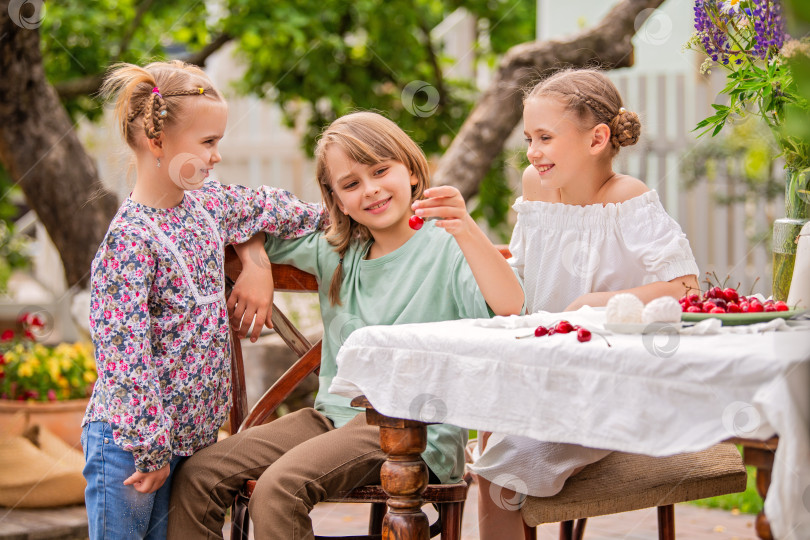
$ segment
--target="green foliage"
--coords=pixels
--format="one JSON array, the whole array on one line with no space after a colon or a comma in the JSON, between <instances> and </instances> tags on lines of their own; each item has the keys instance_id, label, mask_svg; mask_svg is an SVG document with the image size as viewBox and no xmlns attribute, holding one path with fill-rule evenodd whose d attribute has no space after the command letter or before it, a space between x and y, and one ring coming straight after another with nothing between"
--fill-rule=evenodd
<instances>
[{"instance_id":1,"label":"green foliage","mask_svg":"<svg viewBox=\"0 0 810 540\"><path fill-rule=\"evenodd\" d=\"M21 196L21 189L13 183L5 168L0 163L0 220L10 226L12 220L17 217L18 209L13 203L14 198Z\"/></svg>"},{"instance_id":2,"label":"green foliage","mask_svg":"<svg viewBox=\"0 0 810 540\"><path fill-rule=\"evenodd\" d=\"M502 243L508 243L513 229L506 219L516 196L515 190L508 180L510 170L519 177L522 172L528 164L528 160L524 151L504 150L493 162L492 166L480 185L478 195L473 199L470 214L477 221L484 220L490 230L498 239Z\"/></svg>"},{"instance_id":3,"label":"green foliage","mask_svg":"<svg viewBox=\"0 0 810 540\"><path fill-rule=\"evenodd\" d=\"M784 192L784 173L776 170L775 163L779 150L774 144L764 123L753 117L743 122L733 124L727 133L695 146L689 151L689 158L681 161L681 169L686 188L690 189L703 180L715 180L725 175L744 186L735 197L716 197L717 203L728 204L744 201L752 197L763 201L772 200Z\"/></svg>"},{"instance_id":4,"label":"green foliage","mask_svg":"<svg viewBox=\"0 0 810 540\"><path fill-rule=\"evenodd\" d=\"M693 501L690 503L699 506L711 508L716 508L729 511L736 510L742 513L749 514L757 514L763 509L763 503L761 498L756 491L756 468L749 466L746 467L748 475L746 490L739 493L735 493Z\"/></svg>"},{"instance_id":5,"label":"green foliage","mask_svg":"<svg viewBox=\"0 0 810 540\"><path fill-rule=\"evenodd\" d=\"M475 0L471 2L431 0L405 1L360 0L355 2L302 0L298 1L227 0L216 7L206 3L172 3L129 0L100 0L88 3L69 0L62 3L49 3L41 30L47 77L53 84L100 74L116 61L142 63L199 50L214 37L223 33L236 37L237 53L248 67L238 90L279 102L292 125L305 104L308 115L306 146L311 149L313 140L324 126L339 116L360 108L382 111L407 131L430 155L445 150L471 108L476 93L471 82L444 75L450 65L438 44L430 36L430 30L461 5L479 18L479 27L490 30L488 47L477 46L469 53L477 59L491 59L518 43L534 39L534 1ZM64 103L70 112L96 118L100 110L94 96L79 96ZM418 115L403 97L403 89L412 81L423 81L438 91L437 102L425 91L417 92L413 99ZM136 16L140 5L149 6L136 24Z\"/></svg>"},{"instance_id":6,"label":"green foliage","mask_svg":"<svg viewBox=\"0 0 810 540\"><path fill-rule=\"evenodd\" d=\"M152 2L148 0L95 0L90 2L68 0L63 2L48 2L40 31L46 74L50 82L54 84L104 73L109 66L120 61L141 64L165 58L182 50L200 50L219 30L220 23L209 25L211 14L206 8L206 3ZM83 114L94 120L101 113L98 101L92 95L83 95L64 102L72 116ZM135 20L139 5L150 6L136 24Z\"/></svg>"},{"instance_id":7,"label":"green foliage","mask_svg":"<svg viewBox=\"0 0 810 540\"><path fill-rule=\"evenodd\" d=\"M785 114L786 118L785 131L794 139L804 141L805 145L810 141L810 111L794 105L787 105ZM786 7L788 30L791 35L810 35L810 4L804 0L789 0ZM810 57L806 55L796 55L787 60L794 78L799 97L810 103Z\"/></svg>"}]
</instances>

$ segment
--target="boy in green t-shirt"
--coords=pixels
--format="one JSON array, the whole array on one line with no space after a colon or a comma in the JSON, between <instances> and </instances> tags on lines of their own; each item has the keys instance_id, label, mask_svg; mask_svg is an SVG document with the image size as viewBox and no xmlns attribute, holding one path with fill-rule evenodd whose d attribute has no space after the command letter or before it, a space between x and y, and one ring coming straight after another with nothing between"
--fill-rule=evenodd
<instances>
[{"instance_id":1,"label":"boy in green t-shirt","mask_svg":"<svg viewBox=\"0 0 810 540\"><path fill-rule=\"evenodd\" d=\"M426 322L521 313L524 299L522 287L514 272L470 217L457 189L447 186L428 189L428 163L418 146L392 122L374 113L355 113L337 120L324 132L316 150L317 174L331 221L329 229L295 241L266 240L266 254L273 262L290 264L317 277L324 332L319 388L314 409L301 409L268 424L246 430L196 454L183 465L175 479L168 538L221 535L224 512L246 480L258 480L249 507L256 538L304 538L313 535L308 513L316 503L339 491L379 482L379 470L386 457L379 447L379 428L365 424L365 417L349 406L348 399L327 392L335 373L337 351L350 333L361 326ZM457 482L463 473L466 431L451 425L428 426L428 444L423 456L434 482ZM249 242L239 258L250 261L232 294L240 296L247 287L267 286L267 263L260 260L256 241ZM408 225L414 206L418 216L443 218L414 231Z\"/></svg>"}]
</instances>

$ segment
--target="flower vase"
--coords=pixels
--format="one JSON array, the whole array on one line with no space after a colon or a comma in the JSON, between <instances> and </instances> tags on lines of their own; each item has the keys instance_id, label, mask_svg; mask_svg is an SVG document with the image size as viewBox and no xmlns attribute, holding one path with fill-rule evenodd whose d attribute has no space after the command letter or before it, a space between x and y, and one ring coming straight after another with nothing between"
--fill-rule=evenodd
<instances>
[{"instance_id":1,"label":"flower vase","mask_svg":"<svg viewBox=\"0 0 810 540\"><path fill-rule=\"evenodd\" d=\"M773 296L775 300L786 301L789 293L795 260L797 246L796 239L803 225L810 220L810 170L798 171L786 167L785 217L774 221L772 250L773 256Z\"/></svg>"}]
</instances>

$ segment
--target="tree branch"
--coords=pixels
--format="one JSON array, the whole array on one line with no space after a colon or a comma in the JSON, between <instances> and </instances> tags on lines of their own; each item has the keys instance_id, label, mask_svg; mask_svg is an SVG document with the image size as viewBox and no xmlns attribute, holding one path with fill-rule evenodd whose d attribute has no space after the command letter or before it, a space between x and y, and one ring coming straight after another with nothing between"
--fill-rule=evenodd
<instances>
[{"instance_id":1,"label":"tree branch","mask_svg":"<svg viewBox=\"0 0 810 540\"><path fill-rule=\"evenodd\" d=\"M54 85L60 100L64 100L86 95L93 95L99 90L105 74L101 73L61 82ZM180 58L184 62L204 67L208 57L219 49L228 42L232 40L233 36L226 34L221 34L199 51Z\"/></svg>"},{"instance_id":2,"label":"tree branch","mask_svg":"<svg viewBox=\"0 0 810 540\"><path fill-rule=\"evenodd\" d=\"M476 104L449 148L439 162L432 182L437 185L451 184L457 187L466 199L476 195L481 182L521 117L523 90L538 79L566 67L584 67L597 64L610 69L632 66L633 62L632 38L642 21L636 19L643 13L647 16L665 0L625 0L613 8L597 25L566 40L528 43L513 46L502 59L490 85Z\"/></svg>"}]
</instances>

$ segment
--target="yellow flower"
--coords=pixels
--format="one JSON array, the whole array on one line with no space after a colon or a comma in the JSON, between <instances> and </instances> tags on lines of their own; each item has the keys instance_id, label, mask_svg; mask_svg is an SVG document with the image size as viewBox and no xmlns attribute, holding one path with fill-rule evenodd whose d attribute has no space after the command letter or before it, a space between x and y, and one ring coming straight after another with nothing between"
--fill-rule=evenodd
<instances>
[{"instance_id":1,"label":"yellow flower","mask_svg":"<svg viewBox=\"0 0 810 540\"><path fill-rule=\"evenodd\" d=\"M33 365L29 362L23 362L20 366L17 372L20 377L25 377L27 378L33 376Z\"/></svg>"}]
</instances>

